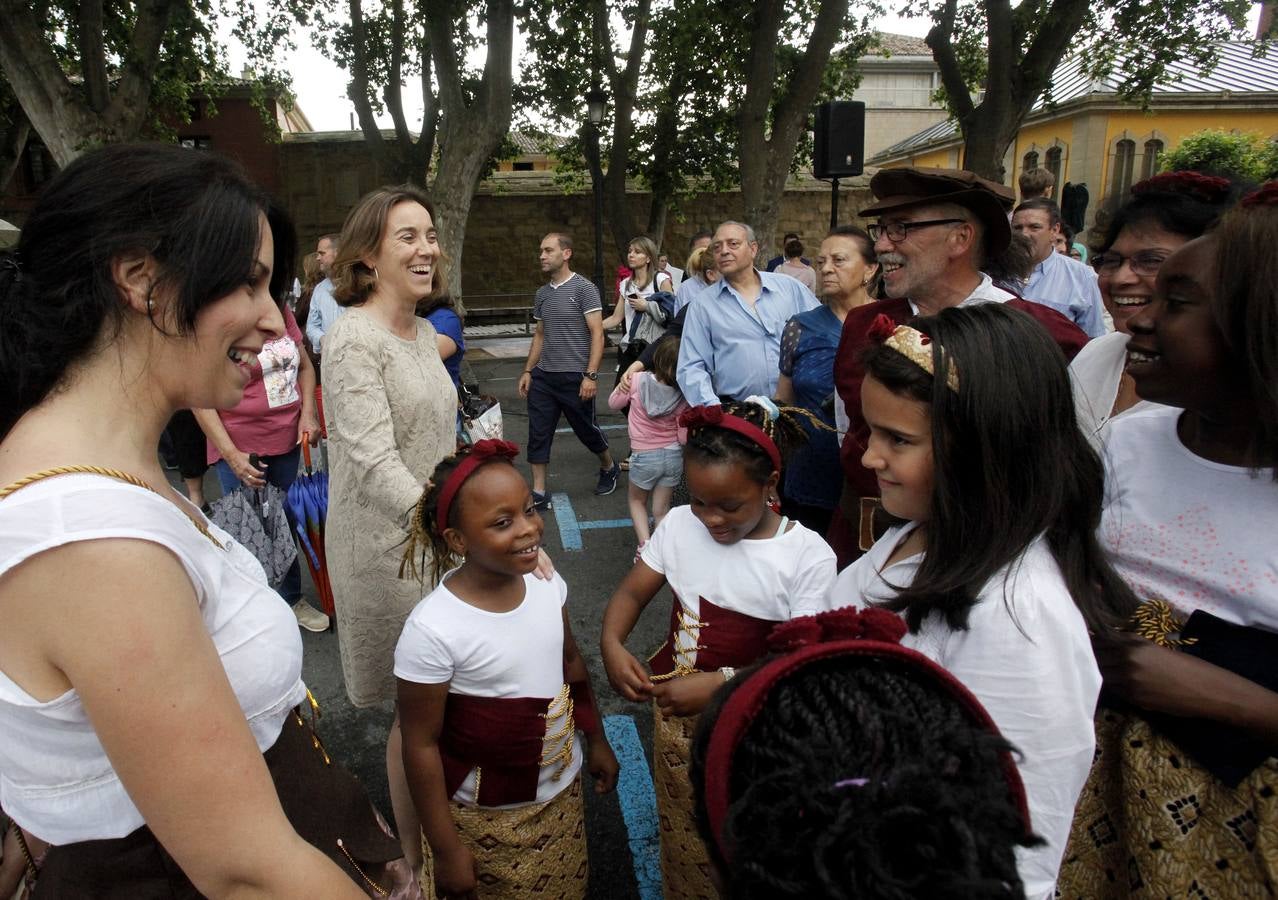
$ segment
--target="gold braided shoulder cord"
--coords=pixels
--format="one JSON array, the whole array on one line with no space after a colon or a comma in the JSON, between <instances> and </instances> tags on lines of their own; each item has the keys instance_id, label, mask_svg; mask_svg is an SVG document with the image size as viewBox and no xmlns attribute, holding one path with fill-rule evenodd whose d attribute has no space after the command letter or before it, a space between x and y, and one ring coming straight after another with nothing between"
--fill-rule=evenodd
<instances>
[{"instance_id":1,"label":"gold braided shoulder cord","mask_svg":"<svg viewBox=\"0 0 1278 900\"><path fill-rule=\"evenodd\" d=\"M564 684L556 697L551 700L545 713L540 715L547 720L546 734L543 739L543 749L539 763L543 767L557 764L558 768L552 776L552 781L557 781L566 770L571 761L575 739L574 703L571 697L569 685ZM562 719L562 723L557 731L551 732L552 723ZM563 739L563 746L557 751L553 751L554 743Z\"/></svg>"},{"instance_id":2,"label":"gold braided shoulder cord","mask_svg":"<svg viewBox=\"0 0 1278 900\"><path fill-rule=\"evenodd\" d=\"M1160 646L1174 649L1196 643L1196 638L1183 638L1179 637L1185 625L1184 620L1180 619L1170 605L1162 598L1152 598L1139 606L1131 616L1131 629L1140 636Z\"/></svg>"},{"instance_id":3,"label":"gold braided shoulder cord","mask_svg":"<svg viewBox=\"0 0 1278 900\"><path fill-rule=\"evenodd\" d=\"M163 496L148 484L135 476L123 471L103 467L83 465L71 465L52 467L29 475L0 489L0 502L17 491L41 480L67 474L93 474L115 479L146 490L158 496ZM193 526L219 549L227 549L211 533L205 524L184 513L183 514Z\"/></svg>"},{"instance_id":4,"label":"gold braided shoulder cord","mask_svg":"<svg viewBox=\"0 0 1278 900\"><path fill-rule=\"evenodd\" d=\"M649 680L655 683L692 674L698 671L693 663L689 662L688 657L692 652L706 649L705 645L699 642L702 629L709 627L709 623L705 623L687 613L683 604L679 602L676 613L677 626L673 635L672 654L675 666L673 671L662 675L652 675ZM687 640L693 644L692 648L680 649L680 636L685 636Z\"/></svg>"}]
</instances>

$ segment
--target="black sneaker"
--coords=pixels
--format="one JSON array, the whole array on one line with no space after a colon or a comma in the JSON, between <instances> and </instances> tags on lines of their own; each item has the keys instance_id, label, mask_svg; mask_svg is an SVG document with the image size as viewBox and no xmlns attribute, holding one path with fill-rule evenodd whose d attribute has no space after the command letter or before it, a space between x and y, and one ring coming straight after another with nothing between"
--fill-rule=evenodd
<instances>
[{"instance_id":1,"label":"black sneaker","mask_svg":"<svg viewBox=\"0 0 1278 900\"><path fill-rule=\"evenodd\" d=\"M600 469L598 481L594 494L598 495L607 495L612 493L616 489L620 471L619 466L615 463L608 469Z\"/></svg>"},{"instance_id":2,"label":"black sneaker","mask_svg":"<svg viewBox=\"0 0 1278 900\"><path fill-rule=\"evenodd\" d=\"M540 511L545 511L550 509L551 505L550 497L548 493L543 493L532 490L532 496L535 508Z\"/></svg>"}]
</instances>

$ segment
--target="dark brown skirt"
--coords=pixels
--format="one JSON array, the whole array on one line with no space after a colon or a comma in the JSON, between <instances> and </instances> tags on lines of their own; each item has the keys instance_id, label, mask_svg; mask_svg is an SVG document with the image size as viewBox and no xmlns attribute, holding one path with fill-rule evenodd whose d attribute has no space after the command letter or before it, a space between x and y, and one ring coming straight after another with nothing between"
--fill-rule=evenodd
<instances>
[{"instance_id":1,"label":"dark brown skirt","mask_svg":"<svg viewBox=\"0 0 1278 900\"><path fill-rule=\"evenodd\" d=\"M278 740L264 755L286 816L298 834L333 860L350 878L372 895L383 895L391 886L386 879L386 864L403 856L399 843L384 826L361 785L349 772L329 759L309 725L296 710L288 715ZM41 868L32 900L79 900L84 897L99 900L185 900L202 896L151 832L145 825L123 838L80 842L50 848ZM370 880L382 890L369 888Z\"/></svg>"}]
</instances>

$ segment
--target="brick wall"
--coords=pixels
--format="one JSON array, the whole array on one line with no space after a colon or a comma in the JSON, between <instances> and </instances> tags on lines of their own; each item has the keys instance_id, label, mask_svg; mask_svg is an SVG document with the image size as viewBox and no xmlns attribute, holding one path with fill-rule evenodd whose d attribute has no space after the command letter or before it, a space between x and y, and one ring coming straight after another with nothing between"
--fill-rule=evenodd
<instances>
[{"instance_id":1,"label":"brick wall","mask_svg":"<svg viewBox=\"0 0 1278 900\"><path fill-rule=\"evenodd\" d=\"M541 280L538 264L538 245L546 232L566 229L575 237L574 269L590 278L594 270L593 203L589 188L566 194L549 172L499 172L481 185L470 210L463 257L463 295L477 306L512 306L528 302ZM312 247L320 234L339 230L345 215L362 194L383 183L357 134L347 139L290 134L282 145L283 199L296 220L303 249ZM829 226L831 188L829 184L806 177L792 178L783 199L776 241L785 230L799 232L810 256ZM679 222L671 215L663 239L673 265L682 268L691 234L725 219L743 218L742 200L739 191L695 195L681 203ZM855 221L854 211L869 204L868 177L840 182L840 222ZM636 222L646 222L650 195L635 188L630 197ZM618 261L605 223L605 282L612 283ZM492 295L519 294L502 300Z\"/></svg>"}]
</instances>

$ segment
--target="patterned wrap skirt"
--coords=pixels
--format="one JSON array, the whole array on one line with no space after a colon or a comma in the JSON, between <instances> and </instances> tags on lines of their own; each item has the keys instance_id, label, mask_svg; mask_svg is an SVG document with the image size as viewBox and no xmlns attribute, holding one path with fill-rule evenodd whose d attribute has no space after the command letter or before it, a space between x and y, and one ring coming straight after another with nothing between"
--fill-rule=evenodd
<instances>
[{"instance_id":1,"label":"patterned wrap skirt","mask_svg":"<svg viewBox=\"0 0 1278 900\"><path fill-rule=\"evenodd\" d=\"M694 795L689 775L690 751L699 716L664 716L654 701L654 783L657 799L662 880L666 900L718 900L719 895L711 879L712 864L696 824Z\"/></svg>"},{"instance_id":2,"label":"patterned wrap skirt","mask_svg":"<svg viewBox=\"0 0 1278 900\"><path fill-rule=\"evenodd\" d=\"M1233 789L1222 783L1140 716L1101 707L1096 718L1097 755L1079 803L1058 880L1057 897L1093 900L1178 897L1199 900L1246 900L1278 896L1278 759L1270 757Z\"/></svg>"},{"instance_id":3,"label":"patterned wrap skirt","mask_svg":"<svg viewBox=\"0 0 1278 900\"><path fill-rule=\"evenodd\" d=\"M493 808L450 802L452 819L462 843L472 852L477 869L476 896L481 899L537 897L546 900L584 900L587 891L588 870L581 776L549 801L508 808ZM424 863L421 885L425 898L436 898L433 854L428 842L423 840Z\"/></svg>"}]
</instances>

